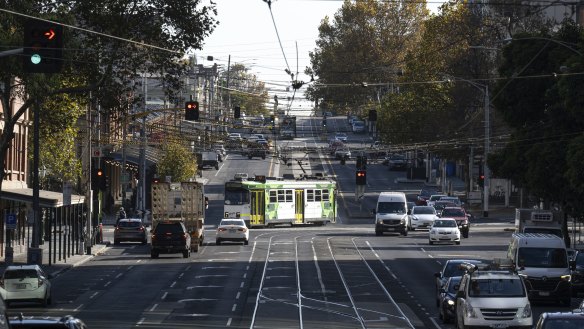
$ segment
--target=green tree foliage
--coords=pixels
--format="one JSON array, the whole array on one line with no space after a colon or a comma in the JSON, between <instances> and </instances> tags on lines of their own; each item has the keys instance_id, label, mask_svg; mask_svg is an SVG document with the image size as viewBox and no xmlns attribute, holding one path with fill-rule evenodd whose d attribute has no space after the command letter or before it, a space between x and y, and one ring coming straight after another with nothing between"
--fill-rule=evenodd
<instances>
[{"instance_id":1,"label":"green tree foliage","mask_svg":"<svg viewBox=\"0 0 584 329\"><path fill-rule=\"evenodd\" d=\"M4 56L0 62L0 97L4 111L4 124L0 140L0 157L5 159L7 150L14 136L14 125L34 103L39 103L44 111L57 111L48 104L60 107L64 99L55 96L63 94L88 96L91 91L92 104L99 104L101 114L107 118L125 115L128 109L127 102L140 102L140 76L146 75L155 76L160 79L166 94L171 101L175 101L181 87L181 76L190 68L183 59L185 54L201 47L202 40L212 32L217 24L215 4L202 5L203 0L176 0L172 1L154 0L143 2L124 0L109 2L95 0L61 1L24 0L6 2L3 8L14 12L50 20L69 25L64 27L63 71L60 75L28 74L23 71L21 58L17 56ZM22 47L23 27L26 17L2 11L0 15L0 43L3 51ZM9 111L13 99L25 101L20 107ZM0 161L0 185L4 174L4 162ZM55 136L54 145L61 138L72 139L68 136ZM67 166L51 165L57 171ZM75 114L66 118L75 120ZM70 126L62 122L62 126Z\"/></svg>"},{"instance_id":2,"label":"green tree foliage","mask_svg":"<svg viewBox=\"0 0 584 329\"><path fill-rule=\"evenodd\" d=\"M505 60L499 69L501 76L507 78L498 82L496 92L499 96L495 102L497 110L501 113L508 125L515 129L510 141L504 148L489 158L489 165L496 174L518 183L534 196L542 199L547 203L556 203L564 205L574 214L578 211L582 214L581 200L584 196L579 177L584 170L584 166L580 160L582 149L581 145L584 122L581 114L584 79L581 75L573 72L581 72L584 67L584 59L582 48L584 37L582 29L569 21L565 21L557 31L552 33L544 30L539 33L516 35L512 43L505 47L503 51Z\"/></svg>"},{"instance_id":3,"label":"green tree foliage","mask_svg":"<svg viewBox=\"0 0 584 329\"><path fill-rule=\"evenodd\" d=\"M192 178L194 178L197 171L197 162L196 158L189 148L189 146L177 141L171 142L164 145L164 147L162 159L157 164L157 172L160 177L172 176L172 182L180 182L187 181Z\"/></svg>"},{"instance_id":4,"label":"green tree foliage","mask_svg":"<svg viewBox=\"0 0 584 329\"><path fill-rule=\"evenodd\" d=\"M223 101L226 105L230 103L234 106L240 106L242 112L244 112L248 115L269 115L269 110L266 106L268 99L268 94L264 82L258 81L255 75L247 72L248 68L243 64L234 64L229 67L229 72L223 71L220 78L224 87L227 87L227 80L229 80L229 88L222 92Z\"/></svg>"},{"instance_id":5,"label":"green tree foliage","mask_svg":"<svg viewBox=\"0 0 584 329\"><path fill-rule=\"evenodd\" d=\"M363 83L372 84L393 81L401 68L406 54L419 39L422 21L429 15L425 2L359 0L345 2L332 21L327 17L321 22L316 50L310 53L311 68L307 68L306 72L318 78L318 82L307 89L307 97L324 105L330 110L343 110L364 114L366 107L362 106L372 100L377 102L378 92L373 88L362 88Z\"/></svg>"}]
</instances>

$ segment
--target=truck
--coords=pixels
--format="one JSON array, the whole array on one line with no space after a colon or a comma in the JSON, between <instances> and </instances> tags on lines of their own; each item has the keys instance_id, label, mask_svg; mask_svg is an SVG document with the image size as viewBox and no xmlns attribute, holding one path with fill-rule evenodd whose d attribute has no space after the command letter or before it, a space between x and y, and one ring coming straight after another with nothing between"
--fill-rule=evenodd
<instances>
[{"instance_id":1,"label":"truck","mask_svg":"<svg viewBox=\"0 0 584 329\"><path fill-rule=\"evenodd\" d=\"M197 164L199 169L202 169L206 167L212 167L216 169L217 171L219 168L219 157L216 151L205 151L203 152L197 153Z\"/></svg>"},{"instance_id":2,"label":"truck","mask_svg":"<svg viewBox=\"0 0 584 329\"><path fill-rule=\"evenodd\" d=\"M558 211L535 209L525 209L517 208L515 216L515 225L516 233L543 233L552 234L564 238L563 225L563 212Z\"/></svg>"},{"instance_id":3,"label":"truck","mask_svg":"<svg viewBox=\"0 0 584 329\"><path fill-rule=\"evenodd\" d=\"M198 252L199 246L203 246L204 236L204 225L205 211L208 206L208 199L205 195L204 190L204 180L195 180L186 182L176 183L160 182L152 183L151 193L152 203L152 231L155 231L156 227L160 222L175 221L179 221L183 223L187 230L191 238L191 251Z\"/></svg>"}]
</instances>

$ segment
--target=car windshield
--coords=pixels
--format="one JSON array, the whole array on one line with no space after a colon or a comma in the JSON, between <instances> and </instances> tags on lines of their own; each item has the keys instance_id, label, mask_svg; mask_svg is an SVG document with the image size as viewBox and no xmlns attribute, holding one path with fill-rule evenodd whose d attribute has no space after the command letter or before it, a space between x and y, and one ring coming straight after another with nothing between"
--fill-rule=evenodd
<instances>
[{"instance_id":1,"label":"car windshield","mask_svg":"<svg viewBox=\"0 0 584 329\"><path fill-rule=\"evenodd\" d=\"M449 284L447 288L447 292L453 294L455 294L459 287L459 285L461 278L461 277L456 276L458 277L453 277L449 280Z\"/></svg>"},{"instance_id":2,"label":"car windshield","mask_svg":"<svg viewBox=\"0 0 584 329\"><path fill-rule=\"evenodd\" d=\"M452 220L437 220L435 221L434 222L433 227L457 227L457 225L456 221Z\"/></svg>"},{"instance_id":3,"label":"car windshield","mask_svg":"<svg viewBox=\"0 0 584 329\"><path fill-rule=\"evenodd\" d=\"M430 197L430 201L435 201L439 200L442 196L443 195L433 195Z\"/></svg>"},{"instance_id":4,"label":"car windshield","mask_svg":"<svg viewBox=\"0 0 584 329\"><path fill-rule=\"evenodd\" d=\"M380 213L392 213L405 214L406 212L406 207L404 202L379 202L377 206L377 212Z\"/></svg>"},{"instance_id":5,"label":"car windshield","mask_svg":"<svg viewBox=\"0 0 584 329\"><path fill-rule=\"evenodd\" d=\"M435 214L435 210L433 207L429 207L429 206L427 207L414 207L412 211L412 214L418 214L416 215L423 214Z\"/></svg>"},{"instance_id":6,"label":"car windshield","mask_svg":"<svg viewBox=\"0 0 584 329\"><path fill-rule=\"evenodd\" d=\"M566 329L579 329L584 328L584 318L578 317L569 317L571 318L561 319L557 318L551 319L547 319L544 323L542 329L555 329L559 328Z\"/></svg>"},{"instance_id":7,"label":"car windshield","mask_svg":"<svg viewBox=\"0 0 584 329\"><path fill-rule=\"evenodd\" d=\"M568 263L566 250L562 248L547 248L525 247L519 247L518 252L519 266L542 268L564 268L568 267Z\"/></svg>"},{"instance_id":8,"label":"car windshield","mask_svg":"<svg viewBox=\"0 0 584 329\"><path fill-rule=\"evenodd\" d=\"M30 269L24 269L20 270L9 270L4 273L4 279L17 279L34 278L38 278L38 274L36 270Z\"/></svg>"},{"instance_id":9,"label":"car windshield","mask_svg":"<svg viewBox=\"0 0 584 329\"><path fill-rule=\"evenodd\" d=\"M463 211L459 209L444 209L442 212L442 216L447 217L464 217L465 215Z\"/></svg>"},{"instance_id":10,"label":"car windshield","mask_svg":"<svg viewBox=\"0 0 584 329\"><path fill-rule=\"evenodd\" d=\"M525 293L522 282L520 278L513 279L505 278L499 279L471 279L470 285L468 293L470 297L521 297L525 296Z\"/></svg>"}]
</instances>

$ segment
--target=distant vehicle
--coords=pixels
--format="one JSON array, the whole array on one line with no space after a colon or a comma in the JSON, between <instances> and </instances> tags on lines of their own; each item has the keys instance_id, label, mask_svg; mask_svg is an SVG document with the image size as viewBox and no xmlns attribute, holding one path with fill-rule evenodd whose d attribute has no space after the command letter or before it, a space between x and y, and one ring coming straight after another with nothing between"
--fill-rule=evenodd
<instances>
[{"instance_id":1,"label":"distant vehicle","mask_svg":"<svg viewBox=\"0 0 584 329\"><path fill-rule=\"evenodd\" d=\"M223 156L221 157L225 157L225 156L227 152L223 144L214 144L212 148L217 152L218 152Z\"/></svg>"},{"instance_id":2,"label":"distant vehicle","mask_svg":"<svg viewBox=\"0 0 584 329\"><path fill-rule=\"evenodd\" d=\"M470 259L451 259L447 260L440 271L435 273L434 275L436 279L435 286L436 302L436 306L439 306L440 288L444 286L447 281L450 277L455 277L464 275L465 270L459 266L464 263L473 264L485 264L482 260Z\"/></svg>"},{"instance_id":3,"label":"distant vehicle","mask_svg":"<svg viewBox=\"0 0 584 329\"><path fill-rule=\"evenodd\" d=\"M431 196L432 195L437 193L439 191L435 188L430 189L428 188L423 188L420 192L417 197L416 204L419 205L423 206L427 205L427 201Z\"/></svg>"},{"instance_id":4,"label":"distant vehicle","mask_svg":"<svg viewBox=\"0 0 584 329\"><path fill-rule=\"evenodd\" d=\"M469 230L470 224L469 226L468 216L464 209L460 207L445 207L440 214L441 217L451 218L455 219L464 239L469 237Z\"/></svg>"},{"instance_id":5,"label":"distant vehicle","mask_svg":"<svg viewBox=\"0 0 584 329\"><path fill-rule=\"evenodd\" d=\"M558 328L565 329L577 329L584 328L584 313L578 309L577 311L563 312L545 312L541 314L534 329L554 329Z\"/></svg>"},{"instance_id":6,"label":"distant vehicle","mask_svg":"<svg viewBox=\"0 0 584 329\"><path fill-rule=\"evenodd\" d=\"M239 180L239 181L243 180L247 180L248 178L248 174L246 173L236 173L234 176L234 180Z\"/></svg>"},{"instance_id":7,"label":"distant vehicle","mask_svg":"<svg viewBox=\"0 0 584 329\"><path fill-rule=\"evenodd\" d=\"M389 170L405 170L407 167L407 163L405 155L401 154L394 154L389 156L387 164L388 164Z\"/></svg>"},{"instance_id":8,"label":"distant vehicle","mask_svg":"<svg viewBox=\"0 0 584 329\"><path fill-rule=\"evenodd\" d=\"M266 157L267 151L264 147L258 146L256 147L254 147L247 150L247 156L250 160L255 157L260 157L261 159L265 159Z\"/></svg>"},{"instance_id":9,"label":"distant vehicle","mask_svg":"<svg viewBox=\"0 0 584 329\"><path fill-rule=\"evenodd\" d=\"M516 208L515 222L516 232L521 233L540 233L553 234L563 238L563 213L555 211L532 209L522 209Z\"/></svg>"},{"instance_id":10,"label":"distant vehicle","mask_svg":"<svg viewBox=\"0 0 584 329\"><path fill-rule=\"evenodd\" d=\"M458 207L463 207L464 204L463 203L457 196L444 196L440 198L439 201L445 201L454 203Z\"/></svg>"},{"instance_id":11,"label":"distant vehicle","mask_svg":"<svg viewBox=\"0 0 584 329\"><path fill-rule=\"evenodd\" d=\"M8 306L14 302L33 302L40 303L44 306L51 305L52 299L50 276L43 271L39 265L11 265L6 268L0 281L0 294L6 305Z\"/></svg>"},{"instance_id":12,"label":"distant vehicle","mask_svg":"<svg viewBox=\"0 0 584 329\"><path fill-rule=\"evenodd\" d=\"M354 121L352 127L352 131L355 133L362 133L366 131L365 121Z\"/></svg>"},{"instance_id":13,"label":"distant vehicle","mask_svg":"<svg viewBox=\"0 0 584 329\"><path fill-rule=\"evenodd\" d=\"M289 129L285 129L281 131L281 135L280 133L282 139L286 139L290 140L294 139L294 134L293 130Z\"/></svg>"},{"instance_id":14,"label":"distant vehicle","mask_svg":"<svg viewBox=\"0 0 584 329\"><path fill-rule=\"evenodd\" d=\"M430 206L434 206L434 203L440 199L440 198L448 196L444 194L432 194L426 201L427 205Z\"/></svg>"},{"instance_id":15,"label":"distant vehicle","mask_svg":"<svg viewBox=\"0 0 584 329\"><path fill-rule=\"evenodd\" d=\"M219 168L219 158L217 152L213 151L207 151L203 152L197 153L197 164L199 169L203 169L209 167L215 168L217 171Z\"/></svg>"},{"instance_id":16,"label":"distant vehicle","mask_svg":"<svg viewBox=\"0 0 584 329\"><path fill-rule=\"evenodd\" d=\"M415 206L411 209L410 216L410 229L413 230L424 228L428 228L432 226L433 222L438 218L437 213L434 207L428 206Z\"/></svg>"},{"instance_id":17,"label":"distant vehicle","mask_svg":"<svg viewBox=\"0 0 584 329\"><path fill-rule=\"evenodd\" d=\"M407 200L404 192L381 192L378 197L376 208L372 211L375 215L375 230L376 236L381 236L385 232L397 232L404 236L408 234L407 228L409 227L409 217L407 213Z\"/></svg>"},{"instance_id":18,"label":"distant vehicle","mask_svg":"<svg viewBox=\"0 0 584 329\"><path fill-rule=\"evenodd\" d=\"M333 113L329 111L330 112L325 112L325 115L323 116L328 117L332 117L333 115Z\"/></svg>"},{"instance_id":19,"label":"distant vehicle","mask_svg":"<svg viewBox=\"0 0 584 329\"><path fill-rule=\"evenodd\" d=\"M231 139L242 140L242 137L240 133L229 133L228 138Z\"/></svg>"},{"instance_id":20,"label":"distant vehicle","mask_svg":"<svg viewBox=\"0 0 584 329\"><path fill-rule=\"evenodd\" d=\"M229 241L243 242L247 246L249 242L249 230L246 225L243 219L239 218L223 218L219 224L217 229L216 240L216 245L220 245L222 242Z\"/></svg>"},{"instance_id":21,"label":"distant vehicle","mask_svg":"<svg viewBox=\"0 0 584 329\"><path fill-rule=\"evenodd\" d=\"M350 159L351 157L351 153L349 149L348 148L344 148L340 147L342 148L337 148L334 152L335 158L338 159Z\"/></svg>"},{"instance_id":22,"label":"distant vehicle","mask_svg":"<svg viewBox=\"0 0 584 329\"><path fill-rule=\"evenodd\" d=\"M12 329L37 329L35 328L44 329L87 329L87 326L81 319L68 315L62 317L52 316L25 316L21 313L20 315L9 318L9 323ZM1 324L0 328L3 328Z\"/></svg>"},{"instance_id":23,"label":"distant vehicle","mask_svg":"<svg viewBox=\"0 0 584 329\"><path fill-rule=\"evenodd\" d=\"M460 231L457 224L455 220L451 218L442 218L435 220L429 231L429 244L432 245L437 242L453 242L457 245L461 244L460 243L461 237Z\"/></svg>"},{"instance_id":24,"label":"distant vehicle","mask_svg":"<svg viewBox=\"0 0 584 329\"><path fill-rule=\"evenodd\" d=\"M335 135L335 139L338 140L343 141L341 142L346 142L348 137L346 133L344 133L340 132Z\"/></svg>"},{"instance_id":25,"label":"distant vehicle","mask_svg":"<svg viewBox=\"0 0 584 329\"><path fill-rule=\"evenodd\" d=\"M128 241L133 242L139 242L144 245L147 243L146 228L143 223L141 218L125 218L119 220L117 225L114 231L114 244L116 245L122 242Z\"/></svg>"}]
</instances>

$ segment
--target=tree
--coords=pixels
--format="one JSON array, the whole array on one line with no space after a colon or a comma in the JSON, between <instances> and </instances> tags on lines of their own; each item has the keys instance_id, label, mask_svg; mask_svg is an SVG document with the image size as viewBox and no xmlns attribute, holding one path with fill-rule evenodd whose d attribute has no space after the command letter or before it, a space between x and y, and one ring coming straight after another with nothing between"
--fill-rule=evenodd
<instances>
[{"instance_id":1,"label":"tree","mask_svg":"<svg viewBox=\"0 0 584 329\"><path fill-rule=\"evenodd\" d=\"M268 99L268 94L264 82L258 81L256 76L247 72L248 68L242 64L232 64L228 72L222 72L220 78L225 88L228 80L229 82L229 87L223 95L223 104L230 104L240 106L242 112L244 112L248 115L269 115L269 110L266 106Z\"/></svg>"},{"instance_id":2,"label":"tree","mask_svg":"<svg viewBox=\"0 0 584 329\"><path fill-rule=\"evenodd\" d=\"M182 59L183 55L195 49L201 48L203 38L212 32L217 23L213 16L217 14L214 2L200 7L202 0L181 0L171 1L155 0L144 2L121 0L107 6L101 1L93 0L52 2L46 1L25 0L16 2L9 2L3 7L14 12L28 14L79 28L64 28L64 58L63 73L54 75L26 74L22 69L22 62L18 56L5 57L0 63L0 97L4 114L4 124L0 140L0 157L5 159L14 135L14 126L26 111L32 108L33 104L38 104L47 111L52 111L47 106L56 95L75 94L88 96L91 91L92 104L99 104L106 126L111 118L127 115L128 106L123 105L128 102L139 103L140 75L153 75L160 77L168 97L174 99L182 86L180 76L190 68ZM0 37L0 44L6 48L20 48L24 17L10 13L0 11L0 23L4 32ZM13 99L21 99L25 102L12 112L10 107ZM0 160L0 185L4 176L4 162Z\"/></svg>"},{"instance_id":3,"label":"tree","mask_svg":"<svg viewBox=\"0 0 584 329\"><path fill-rule=\"evenodd\" d=\"M345 1L342 7L335 15L332 22L327 16L319 27L319 37L316 50L310 53L311 67L306 70L307 74L318 77L318 81L307 89L307 98L327 105L329 109L346 110L354 113L365 113L362 105L372 101L376 101L379 95L374 88L364 88L365 84L385 82L394 80L408 51L419 39L422 21L426 18L429 12L424 1L418 2L361 0L357 1Z\"/></svg>"},{"instance_id":4,"label":"tree","mask_svg":"<svg viewBox=\"0 0 584 329\"><path fill-rule=\"evenodd\" d=\"M161 177L171 176L174 182L180 182L187 181L192 178L194 178L197 172L197 162L196 158L188 146L178 141L171 141L164 146L162 159L157 164L157 174Z\"/></svg>"}]
</instances>

